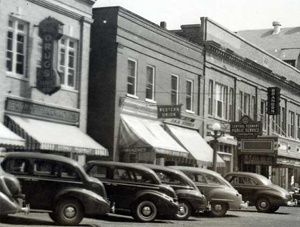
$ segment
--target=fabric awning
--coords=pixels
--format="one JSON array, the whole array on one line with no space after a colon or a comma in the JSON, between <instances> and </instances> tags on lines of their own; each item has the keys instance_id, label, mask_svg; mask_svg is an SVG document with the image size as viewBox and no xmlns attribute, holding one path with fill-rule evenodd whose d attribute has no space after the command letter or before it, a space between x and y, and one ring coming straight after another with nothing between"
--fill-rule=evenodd
<instances>
[{"instance_id":1,"label":"fabric awning","mask_svg":"<svg viewBox=\"0 0 300 227\"><path fill-rule=\"evenodd\" d=\"M71 152L79 154L108 156L108 151L89 136L82 132L78 127L56 123L38 120L22 117L13 116L9 116L8 127L13 131L22 137L26 139L26 149L33 150L45 150L67 152Z\"/></svg>"},{"instance_id":2,"label":"fabric awning","mask_svg":"<svg viewBox=\"0 0 300 227\"><path fill-rule=\"evenodd\" d=\"M167 155L184 157L188 157L188 152L182 147L164 130L159 121L144 119L127 115L122 114L121 117L120 135L119 146L121 149L126 150L126 148L136 148L136 151L144 151L152 149L157 153Z\"/></svg>"},{"instance_id":3,"label":"fabric awning","mask_svg":"<svg viewBox=\"0 0 300 227\"><path fill-rule=\"evenodd\" d=\"M0 124L0 147L25 147L25 140L10 130L5 126L1 123Z\"/></svg>"},{"instance_id":4,"label":"fabric awning","mask_svg":"<svg viewBox=\"0 0 300 227\"><path fill-rule=\"evenodd\" d=\"M196 130L189 129L172 125L167 125L167 128L170 133L183 147L189 151L191 156L198 161L199 164L210 165L212 164L213 160L213 150L206 142ZM218 155L217 156L217 166L223 166L226 164L225 163L222 158Z\"/></svg>"},{"instance_id":5,"label":"fabric awning","mask_svg":"<svg viewBox=\"0 0 300 227\"><path fill-rule=\"evenodd\" d=\"M218 139L219 142L227 144L234 145L236 146L237 145L237 141L233 136L226 134L225 135L219 138ZM208 142L213 140L215 139L211 136L207 136L206 138L205 136L205 141Z\"/></svg>"}]
</instances>

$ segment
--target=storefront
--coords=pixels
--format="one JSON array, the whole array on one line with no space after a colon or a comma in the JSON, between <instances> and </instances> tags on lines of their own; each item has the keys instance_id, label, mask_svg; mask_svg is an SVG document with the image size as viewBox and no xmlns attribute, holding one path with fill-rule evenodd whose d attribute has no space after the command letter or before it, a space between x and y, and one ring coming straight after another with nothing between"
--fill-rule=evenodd
<instances>
[{"instance_id":1,"label":"storefront","mask_svg":"<svg viewBox=\"0 0 300 227\"><path fill-rule=\"evenodd\" d=\"M263 175L272 180L272 182L281 186L287 189L299 181L300 154L298 146L296 141L287 138L276 136L261 136L255 139L243 139L239 140L238 144L239 158L239 165L242 171L250 172L254 172Z\"/></svg>"},{"instance_id":2,"label":"storefront","mask_svg":"<svg viewBox=\"0 0 300 227\"><path fill-rule=\"evenodd\" d=\"M11 131L18 135L17 137L21 139L19 143L23 142L23 150L30 151L36 151L48 153L53 153L63 155L77 160L84 159L84 155L95 155L108 156L108 151L107 150L78 128L79 118L79 112L67 109L57 108L53 106L42 105L41 103L26 101L20 99L8 98L6 101L5 124Z\"/></svg>"}]
</instances>

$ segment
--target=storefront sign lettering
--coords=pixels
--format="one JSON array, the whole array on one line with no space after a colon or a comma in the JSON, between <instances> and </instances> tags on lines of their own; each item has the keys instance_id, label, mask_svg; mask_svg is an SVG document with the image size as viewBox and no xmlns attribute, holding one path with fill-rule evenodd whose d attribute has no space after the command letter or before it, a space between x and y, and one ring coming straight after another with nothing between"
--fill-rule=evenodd
<instances>
[{"instance_id":1,"label":"storefront sign lettering","mask_svg":"<svg viewBox=\"0 0 300 227\"><path fill-rule=\"evenodd\" d=\"M190 128L198 130L200 127L200 122L199 120L187 117L180 116L182 117L179 119L175 118L169 119L164 120L164 123L176 125L183 127Z\"/></svg>"},{"instance_id":2,"label":"storefront sign lettering","mask_svg":"<svg viewBox=\"0 0 300 227\"><path fill-rule=\"evenodd\" d=\"M29 102L8 98L6 102L6 110L9 111L15 112L17 113L26 114L48 118L64 121L72 123L78 123L79 119L79 113L74 111L66 110L47 106L39 104L36 104Z\"/></svg>"},{"instance_id":3,"label":"storefront sign lettering","mask_svg":"<svg viewBox=\"0 0 300 227\"><path fill-rule=\"evenodd\" d=\"M180 118L181 114L181 105L158 105L157 110L158 118Z\"/></svg>"},{"instance_id":4,"label":"storefront sign lettering","mask_svg":"<svg viewBox=\"0 0 300 227\"><path fill-rule=\"evenodd\" d=\"M258 135L262 135L262 123L259 121L257 122L250 119L250 117L245 115L245 116L242 117L240 121L236 122L231 122L230 125L230 135L237 137L257 137Z\"/></svg>"},{"instance_id":5,"label":"storefront sign lettering","mask_svg":"<svg viewBox=\"0 0 300 227\"><path fill-rule=\"evenodd\" d=\"M41 72L37 76L37 89L43 93L50 95L54 93L60 89L60 79L57 71L54 67L53 54L54 56L54 42L60 39L62 35L62 27L63 23L53 18L49 17L40 22L39 27L39 35L42 40L42 59Z\"/></svg>"}]
</instances>

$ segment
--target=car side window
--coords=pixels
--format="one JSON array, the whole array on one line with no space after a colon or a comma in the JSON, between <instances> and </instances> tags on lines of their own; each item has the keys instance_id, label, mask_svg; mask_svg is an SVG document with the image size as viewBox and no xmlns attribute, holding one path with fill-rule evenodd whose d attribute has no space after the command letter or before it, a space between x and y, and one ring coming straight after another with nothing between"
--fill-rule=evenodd
<instances>
[{"instance_id":1,"label":"car side window","mask_svg":"<svg viewBox=\"0 0 300 227\"><path fill-rule=\"evenodd\" d=\"M62 165L61 174L61 178L72 180L80 180L80 177L76 169L69 165L63 164Z\"/></svg>"},{"instance_id":2,"label":"car side window","mask_svg":"<svg viewBox=\"0 0 300 227\"><path fill-rule=\"evenodd\" d=\"M201 174L197 174L196 177L196 182L203 183L207 183L205 177Z\"/></svg>"},{"instance_id":3,"label":"car side window","mask_svg":"<svg viewBox=\"0 0 300 227\"><path fill-rule=\"evenodd\" d=\"M242 180L243 180L243 184L246 185L256 185L257 183L252 179L248 177L243 177Z\"/></svg>"},{"instance_id":4,"label":"car side window","mask_svg":"<svg viewBox=\"0 0 300 227\"><path fill-rule=\"evenodd\" d=\"M222 183L215 177L215 176L207 174L206 176L206 180L208 184L218 184L218 185Z\"/></svg>"},{"instance_id":5,"label":"car side window","mask_svg":"<svg viewBox=\"0 0 300 227\"><path fill-rule=\"evenodd\" d=\"M242 183L240 183L241 181L239 177L232 176L230 180L229 179L229 183L233 184L231 185L237 185Z\"/></svg>"},{"instance_id":6,"label":"car side window","mask_svg":"<svg viewBox=\"0 0 300 227\"><path fill-rule=\"evenodd\" d=\"M114 180L130 181L134 181L134 177L132 176L132 172L130 175L130 173L127 169L119 168L115 168L114 171Z\"/></svg>"},{"instance_id":7,"label":"car side window","mask_svg":"<svg viewBox=\"0 0 300 227\"><path fill-rule=\"evenodd\" d=\"M4 166L4 170L9 173L24 174L28 174L30 170L30 161L26 159L10 159L6 161Z\"/></svg>"},{"instance_id":8,"label":"car side window","mask_svg":"<svg viewBox=\"0 0 300 227\"><path fill-rule=\"evenodd\" d=\"M173 174L157 170L156 173L162 182L163 183L173 185L185 185L185 182L181 182L183 181L175 174Z\"/></svg>"},{"instance_id":9,"label":"car side window","mask_svg":"<svg viewBox=\"0 0 300 227\"><path fill-rule=\"evenodd\" d=\"M34 163L34 175L49 177L58 177L59 173L59 167L58 163L53 162L46 160L36 160Z\"/></svg>"},{"instance_id":10,"label":"car side window","mask_svg":"<svg viewBox=\"0 0 300 227\"><path fill-rule=\"evenodd\" d=\"M94 165L89 172L89 175L96 178L105 179L107 178L108 168L104 166L102 166Z\"/></svg>"},{"instance_id":11,"label":"car side window","mask_svg":"<svg viewBox=\"0 0 300 227\"><path fill-rule=\"evenodd\" d=\"M154 181L148 174L141 171L134 170L133 172L135 176L136 182L143 183L148 183L153 184L154 182Z\"/></svg>"},{"instance_id":12,"label":"car side window","mask_svg":"<svg viewBox=\"0 0 300 227\"><path fill-rule=\"evenodd\" d=\"M183 172L194 182L196 182L196 177L194 173L187 172Z\"/></svg>"}]
</instances>

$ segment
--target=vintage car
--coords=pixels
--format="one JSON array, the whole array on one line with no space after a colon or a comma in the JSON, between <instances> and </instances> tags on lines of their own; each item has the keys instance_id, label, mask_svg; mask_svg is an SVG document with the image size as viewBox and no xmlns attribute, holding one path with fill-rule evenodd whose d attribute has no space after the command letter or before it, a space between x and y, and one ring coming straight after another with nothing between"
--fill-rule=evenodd
<instances>
[{"instance_id":1,"label":"vintage car","mask_svg":"<svg viewBox=\"0 0 300 227\"><path fill-rule=\"evenodd\" d=\"M88 176L80 165L76 161L62 156L56 155L45 154L34 152L12 152L7 154L5 158L1 164L3 169L7 172L14 175L21 182L22 191L25 195L26 201L30 206L31 210L47 211L51 219L57 223L63 225L76 225L80 223L84 216L97 216L104 215L109 212L110 207L103 184L97 179L92 178Z\"/></svg>"},{"instance_id":2,"label":"vintage car","mask_svg":"<svg viewBox=\"0 0 300 227\"><path fill-rule=\"evenodd\" d=\"M243 197L244 201L249 201L249 205L255 205L257 210L260 212L272 213L278 210L280 206L294 206L295 204L290 193L277 185L273 184L270 180L263 176L255 173L243 172L231 172L226 175L225 178Z\"/></svg>"},{"instance_id":3,"label":"vintage car","mask_svg":"<svg viewBox=\"0 0 300 227\"><path fill-rule=\"evenodd\" d=\"M179 209L178 213L174 217L179 220L183 220L188 219L191 214L199 213L197 212L207 210L207 201L205 197L199 190L192 180L185 175L184 173L179 170L170 168L163 166L148 164L142 164L153 170L159 177L163 184L167 184L171 186L175 191L178 197Z\"/></svg>"},{"instance_id":4,"label":"vintage car","mask_svg":"<svg viewBox=\"0 0 300 227\"><path fill-rule=\"evenodd\" d=\"M0 217L1 219L5 216L9 214L13 214L21 212L27 213L29 212L29 208L28 206L24 207L23 205L24 201L24 196L21 192L21 187L19 182L17 178L14 176L5 172L0 165Z\"/></svg>"},{"instance_id":5,"label":"vintage car","mask_svg":"<svg viewBox=\"0 0 300 227\"><path fill-rule=\"evenodd\" d=\"M213 171L206 169L194 167L178 166L171 166L171 168L179 169L183 172L195 183L199 190L203 193L210 204L211 208L210 212L214 216L219 217L225 215L229 209L236 209L247 208L248 204L243 202L241 193L240 195L237 190L236 190L219 174Z\"/></svg>"},{"instance_id":6,"label":"vintage car","mask_svg":"<svg viewBox=\"0 0 300 227\"><path fill-rule=\"evenodd\" d=\"M177 197L174 190L169 185L163 185L157 175L150 169L144 166L118 162L98 161L90 161L85 165L85 169L88 174L101 180L104 184L110 200L113 205L112 210L117 213L128 214L132 215L137 220L143 222L149 222L154 220L159 215L168 215L173 216L177 213L179 208L178 206Z\"/></svg>"}]
</instances>

